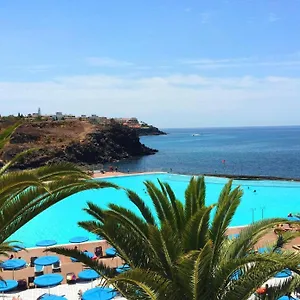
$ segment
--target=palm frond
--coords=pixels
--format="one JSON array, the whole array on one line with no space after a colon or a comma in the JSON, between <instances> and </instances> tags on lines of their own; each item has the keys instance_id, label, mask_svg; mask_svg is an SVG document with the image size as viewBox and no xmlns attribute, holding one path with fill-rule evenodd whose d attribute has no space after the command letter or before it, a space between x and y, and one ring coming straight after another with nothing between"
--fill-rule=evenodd
<instances>
[{"instance_id":1,"label":"palm frond","mask_svg":"<svg viewBox=\"0 0 300 300\"><path fill-rule=\"evenodd\" d=\"M16 123L8 127L0 132L0 154L1 152L1 151L4 147L9 141L11 137L15 131L21 124L21 122L16 122Z\"/></svg>"},{"instance_id":2,"label":"palm frond","mask_svg":"<svg viewBox=\"0 0 300 300\"><path fill-rule=\"evenodd\" d=\"M155 184L149 181L146 181L145 184L148 194L149 194L154 205L157 213L157 215L160 221L160 223L162 223L166 221L170 223L170 224L174 224L175 220L174 221L174 216L172 213L172 209L167 197L166 196L163 192L156 187Z\"/></svg>"},{"instance_id":3,"label":"palm frond","mask_svg":"<svg viewBox=\"0 0 300 300\"><path fill-rule=\"evenodd\" d=\"M14 156L14 157L1 168L0 169L0 176L2 175L11 167L17 162L21 160L21 159L25 157L29 154L37 150L35 149L29 149L24 151L23 151Z\"/></svg>"},{"instance_id":4,"label":"palm frond","mask_svg":"<svg viewBox=\"0 0 300 300\"><path fill-rule=\"evenodd\" d=\"M88 201L87 204L88 207L83 209L86 212L92 217L96 219L98 221L103 223L104 219L104 209L99 206L96 204L92 202Z\"/></svg>"},{"instance_id":5,"label":"palm frond","mask_svg":"<svg viewBox=\"0 0 300 300\"><path fill-rule=\"evenodd\" d=\"M240 234L230 246L226 250L226 254L224 251L222 254L224 258L225 255L229 259L238 257L242 257L246 255L251 251L252 251L259 240L272 228L278 224L282 223L284 219L276 218L268 219L256 222L255 223L243 228L240 233Z\"/></svg>"},{"instance_id":6,"label":"palm frond","mask_svg":"<svg viewBox=\"0 0 300 300\"><path fill-rule=\"evenodd\" d=\"M42 193L41 192L37 198L38 191L30 189L27 190L10 201L4 208L3 204L0 213L0 221L3 225L3 229L0 233L0 242L5 240L13 233L27 223L27 222L46 209L64 199L74 194L85 190L101 188L103 182L81 181L67 184L67 180L62 180L55 183L51 183L51 193L46 192Z\"/></svg>"},{"instance_id":7,"label":"palm frond","mask_svg":"<svg viewBox=\"0 0 300 300\"><path fill-rule=\"evenodd\" d=\"M241 200L242 192L239 187L238 187L231 191L232 181L229 181L224 187L221 193L212 225L210 232L210 238L213 242L213 253L214 251L213 259L213 263L220 257L219 254L222 248L221 246L224 241L227 237L226 236L226 231L239 204Z\"/></svg>"},{"instance_id":8,"label":"palm frond","mask_svg":"<svg viewBox=\"0 0 300 300\"><path fill-rule=\"evenodd\" d=\"M296 234L285 234L280 241L270 247L270 251L262 254L255 254L252 250L259 240L278 223L283 222L283 219L276 219L266 220L250 225L242 230L239 237L233 240L229 240L226 233L239 204L243 193L240 187L232 188L232 181L228 182L222 190L217 204L206 207L205 202L206 189L203 177L196 178L192 177L185 192L185 204L180 203L170 185L158 181L158 188L154 183L147 181L145 185L155 208L156 215L154 215L144 201L134 191L126 190L128 198L139 210L142 216L112 203L105 209L89 203L86 210L95 220L82 222L78 224L89 231L102 236L117 250L119 256L130 265L131 270L122 274L109 279L108 283L112 283L126 299L154 299L195 300L204 299L227 300L246 300L267 280L283 269L288 268L300 277L298 266L300 259L300 255L283 249L279 253L273 250L294 238ZM279 287L278 291L281 295L295 286L291 283ZM215 215L210 226L210 215L216 205ZM157 215L159 222L155 222Z\"/></svg>"},{"instance_id":9,"label":"palm frond","mask_svg":"<svg viewBox=\"0 0 300 300\"><path fill-rule=\"evenodd\" d=\"M168 183L164 183L164 185L166 192L171 204L176 221L177 227L177 231L179 231L179 232L183 230L185 221L184 216L184 209L182 203L178 200L177 200L174 192L171 187Z\"/></svg>"},{"instance_id":10,"label":"palm frond","mask_svg":"<svg viewBox=\"0 0 300 300\"><path fill-rule=\"evenodd\" d=\"M209 238L208 232L209 230L209 226L210 214L215 205L212 205L208 207L203 207L196 212L193 216L187 223L184 230L183 237L185 251L190 251L196 249L202 249L207 242Z\"/></svg>"},{"instance_id":11,"label":"palm frond","mask_svg":"<svg viewBox=\"0 0 300 300\"><path fill-rule=\"evenodd\" d=\"M143 298L140 299L162 300L165 299L180 300L178 299L184 300L184 298L180 298L180 296L174 297L176 294L176 290L170 281L167 280L163 277L156 273L149 270L136 268L125 272L109 280L108 283L118 286L121 283L134 287L134 290L130 289L129 293L123 290L122 295L128 299L139 299L139 293Z\"/></svg>"},{"instance_id":12,"label":"palm frond","mask_svg":"<svg viewBox=\"0 0 300 300\"><path fill-rule=\"evenodd\" d=\"M54 252L54 253L77 259L77 260L90 268L94 270L99 274L106 280L115 276L116 274L115 270L105 265L101 261L90 258L83 252L76 249L72 249L64 247L52 247L48 249L47 248L47 252Z\"/></svg>"},{"instance_id":13,"label":"palm frond","mask_svg":"<svg viewBox=\"0 0 300 300\"><path fill-rule=\"evenodd\" d=\"M130 201L135 204L135 205L139 210L147 223L150 224L154 225L155 224L155 220L150 209L146 206L145 202L138 196L138 194L131 190L126 190L127 195Z\"/></svg>"}]
</instances>

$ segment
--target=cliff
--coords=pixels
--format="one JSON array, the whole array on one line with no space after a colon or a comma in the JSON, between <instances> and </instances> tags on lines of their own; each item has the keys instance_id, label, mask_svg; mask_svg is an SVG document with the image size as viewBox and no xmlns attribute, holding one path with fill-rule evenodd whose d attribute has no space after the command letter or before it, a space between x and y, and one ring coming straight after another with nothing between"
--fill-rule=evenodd
<instances>
[{"instance_id":1,"label":"cliff","mask_svg":"<svg viewBox=\"0 0 300 300\"><path fill-rule=\"evenodd\" d=\"M139 136L154 135L166 135L166 133L158 129L158 128L151 125L146 125L148 126L142 126L141 128L137 128L136 130Z\"/></svg>"},{"instance_id":2,"label":"cliff","mask_svg":"<svg viewBox=\"0 0 300 300\"><path fill-rule=\"evenodd\" d=\"M36 150L20 161L15 167L22 169L36 167L54 162L65 161L83 165L96 164L100 164L117 161L122 159L139 156L153 154L157 152L157 150L149 148L140 142L138 134L136 131L125 126L114 124L106 126L95 125L88 122L75 120L74 121L26 122L18 128L12 137L10 144L6 146L1 158L3 160L9 160L18 153L27 149L36 148ZM0 123L0 129L6 126Z\"/></svg>"}]
</instances>

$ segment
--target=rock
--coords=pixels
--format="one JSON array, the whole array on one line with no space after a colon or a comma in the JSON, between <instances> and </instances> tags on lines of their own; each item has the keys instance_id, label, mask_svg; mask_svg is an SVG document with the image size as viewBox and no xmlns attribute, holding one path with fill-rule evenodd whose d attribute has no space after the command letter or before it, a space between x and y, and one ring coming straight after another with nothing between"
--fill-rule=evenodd
<instances>
[{"instance_id":1,"label":"rock","mask_svg":"<svg viewBox=\"0 0 300 300\"><path fill-rule=\"evenodd\" d=\"M158 128L151 125L149 125L147 126L135 129L137 132L139 136L156 135L164 135L168 134L164 132L158 129Z\"/></svg>"},{"instance_id":2,"label":"rock","mask_svg":"<svg viewBox=\"0 0 300 300\"><path fill-rule=\"evenodd\" d=\"M5 147L2 157L5 160L9 160L22 151L32 148L38 148L36 150L20 160L14 167L20 169L33 168L55 162L66 161L82 165L88 165L103 164L107 162L113 162L128 158L145 155L155 154L157 150L149 148L140 142L137 131L128 127L114 123L106 127L97 126L78 121L74 122L50 122L26 123L16 130L9 145Z\"/></svg>"}]
</instances>

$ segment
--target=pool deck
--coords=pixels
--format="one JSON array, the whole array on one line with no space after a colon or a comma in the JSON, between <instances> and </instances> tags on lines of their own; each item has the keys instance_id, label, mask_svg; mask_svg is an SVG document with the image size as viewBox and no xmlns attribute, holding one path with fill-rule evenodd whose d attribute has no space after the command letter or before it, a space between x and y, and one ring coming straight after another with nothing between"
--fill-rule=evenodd
<instances>
[{"instance_id":1,"label":"pool deck","mask_svg":"<svg viewBox=\"0 0 300 300\"><path fill-rule=\"evenodd\" d=\"M111 247L106 240L99 240L97 241L87 242L79 244L75 244L57 245L60 246L64 246L68 248L74 248L75 245L79 246L79 249L83 251L86 250L94 253L95 246L101 246L104 254L107 248ZM61 274L65 277L67 273L72 272L76 274L81 271L83 267L81 263L77 262L71 262L70 258L64 256L58 255L60 259L61 263L61 267L62 271ZM42 248L31 248L21 251L17 253L13 253L16 258L20 257L28 263L30 262L30 257L41 256L46 255L47 253L44 252L45 248L41 247ZM277 240L277 236L271 228L270 231L257 243L256 248L258 248L274 242ZM34 267L27 267L27 268L15 271L15 280L26 278L26 280L28 276L34 276ZM103 258L100 260L108 266L112 267L116 267L122 264L122 260L118 257L113 258ZM292 245L300 245L300 235L287 244L284 248L293 250ZM227 234L235 234L240 232L244 227L232 227L227 229ZM1 276L5 279L12 279L13 275L13 271L2 271ZM51 265L50 267L45 267L44 273L52 273ZM51 247L48 248L48 255L57 255L51 252ZM288 228L288 225L284 225L284 228ZM7 258L1 257L0 259L4 260Z\"/></svg>"},{"instance_id":2,"label":"pool deck","mask_svg":"<svg viewBox=\"0 0 300 300\"><path fill-rule=\"evenodd\" d=\"M99 172L94 172L93 177L94 178L108 178L115 177L130 176L139 175L156 174L169 174L166 172L131 172L127 173L121 172L107 172L103 173Z\"/></svg>"},{"instance_id":3,"label":"pool deck","mask_svg":"<svg viewBox=\"0 0 300 300\"><path fill-rule=\"evenodd\" d=\"M300 178L287 178L283 177L267 176L263 176L243 175L221 174L203 173L205 174L179 174L159 171L139 172L130 172L126 173L117 171L118 172L112 172L108 171L104 173L99 172L95 171L93 175L94 178L99 178L125 176L135 175L156 174L170 174L175 175L196 176L200 176L211 177L229 179L240 180L245 181L249 180L254 181L277 181L296 182L300 182Z\"/></svg>"},{"instance_id":4,"label":"pool deck","mask_svg":"<svg viewBox=\"0 0 300 300\"><path fill-rule=\"evenodd\" d=\"M56 255L60 258L61 264L61 274L64 278L63 283L66 283L66 274L73 271L76 275L83 270L83 265L79 262L72 262L69 257L66 257L61 255ZM41 247L42 248L31 248L21 251L17 253L12 253L16 258L20 257L30 264L30 257L37 257L47 255L55 255L57 254L51 252L51 247L48 247L47 253L44 252L45 248ZM104 254L106 249L110 247L108 243L104 240L98 240L100 241L87 242L79 244L72 244L62 245L68 248L74 248L75 245L77 245L79 249L83 251L86 250L94 253L95 246L101 246ZM29 276L34 276L34 268L29 266L25 268L14 272L15 276L15 280L23 279L27 280ZM110 267L116 267L122 264L122 260L118 257L113 258L102 258L101 261L106 265ZM13 271L6 271L1 272L1 276L5 279L13 279ZM53 272L51 266L45 266L44 269L44 274ZM8 258L0 257L1 260L5 260ZM57 246L62 246L61 244Z\"/></svg>"},{"instance_id":5,"label":"pool deck","mask_svg":"<svg viewBox=\"0 0 300 300\"><path fill-rule=\"evenodd\" d=\"M85 291L91 288L92 282L79 282L74 285L70 285L66 284L66 274L73 271L77 276L79 272L83 270L83 265L79 262L71 262L69 257L58 255L61 262L61 270L60 274L64 277L62 284L56 287L51 288L52 293L60 295L64 295L69 299L77 299L77 292L80 290ZM8 297L4 299L10 299L14 296L20 295L22 300L29 300L35 299L39 296L48 291L48 289L42 288L35 288L22 291L15 291L5 294ZM30 257L46 255L45 248L31 248L26 250L28 251L23 250L17 253L14 253L15 257L20 257L24 259L29 263L30 261ZM95 247L102 246L103 252L110 246L107 241L103 240L81 243L79 246L82 251L86 250L92 252L94 252ZM274 232L274 228L270 230L257 244L255 248L263 247L276 241L277 236ZM27 267L25 268L14 272L15 276L14 275L15 280L24 279L27 281L28 277L34 276L34 267ZM122 264L122 260L118 257L112 258L107 257L100 259L104 264L113 268ZM285 248L296 251L291 247L294 245L300 245L300 236L299 236L285 246ZM232 227L227 230L227 234L235 234L240 232L245 227ZM5 279L13 279L13 271L2 271L1 276ZM52 273L52 268L49 266L44 268L44 274L48 273ZM48 249L48 255L57 255L51 252L51 246ZM75 244L68 244L64 247L74 248ZM96 280L93 284L94 288L97 284ZM287 223L283 228L288 228ZM126 299L121 297L115 299ZM1 260L6 258L0 257Z\"/></svg>"}]
</instances>

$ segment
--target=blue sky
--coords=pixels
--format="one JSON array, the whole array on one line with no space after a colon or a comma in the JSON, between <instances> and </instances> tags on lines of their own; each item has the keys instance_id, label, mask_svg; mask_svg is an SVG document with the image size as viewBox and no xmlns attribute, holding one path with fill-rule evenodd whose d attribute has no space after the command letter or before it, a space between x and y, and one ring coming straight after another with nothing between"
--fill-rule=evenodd
<instances>
[{"instance_id":1,"label":"blue sky","mask_svg":"<svg viewBox=\"0 0 300 300\"><path fill-rule=\"evenodd\" d=\"M0 114L31 113L41 107L43 114L58 111L77 114L97 114L111 117L132 116L161 127L245 126L260 125L290 125L299 124L300 96L300 42L298 30L300 26L300 0L283 1L251 0L207 0L203 1L155 0L112 0L108 1L90 0L83 1L61 0L24 0L8 1L0 0Z\"/></svg>"}]
</instances>

